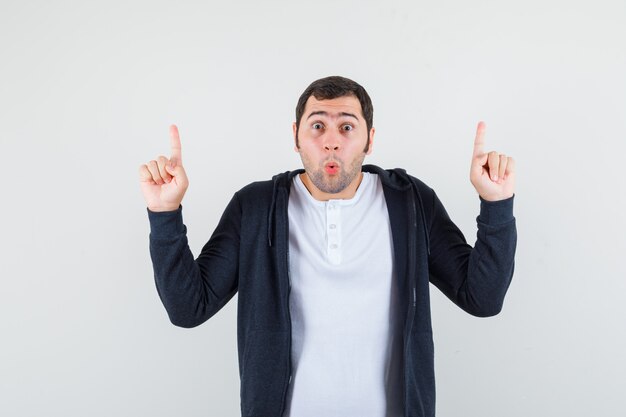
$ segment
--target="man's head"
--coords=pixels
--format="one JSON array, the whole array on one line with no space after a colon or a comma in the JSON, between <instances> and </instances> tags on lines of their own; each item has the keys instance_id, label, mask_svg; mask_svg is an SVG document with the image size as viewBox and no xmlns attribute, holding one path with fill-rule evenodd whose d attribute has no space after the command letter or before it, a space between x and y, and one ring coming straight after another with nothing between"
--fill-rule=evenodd
<instances>
[{"instance_id":1,"label":"man's head","mask_svg":"<svg viewBox=\"0 0 626 417\"><path fill-rule=\"evenodd\" d=\"M373 111L370 98L365 90L358 84L346 78L334 76L321 79L311 84L300 97L296 110L296 121L292 124L296 151L300 154L305 171L302 179L314 198L322 200L333 198L350 198L354 195L362 177L361 168L365 156L371 153L375 130L372 126Z\"/></svg>"},{"instance_id":2,"label":"man's head","mask_svg":"<svg viewBox=\"0 0 626 417\"><path fill-rule=\"evenodd\" d=\"M354 81L344 77L338 76L329 76L315 81L308 86L299 98L296 108L296 146L299 147L299 141L298 134L300 123L306 107L307 101L311 96L318 100L328 100L341 97L349 96L353 96L358 99L361 109L361 117L365 120L368 133L368 142L364 151L368 153L369 141L369 132L373 126L373 106L370 98L366 90L359 84Z\"/></svg>"}]
</instances>

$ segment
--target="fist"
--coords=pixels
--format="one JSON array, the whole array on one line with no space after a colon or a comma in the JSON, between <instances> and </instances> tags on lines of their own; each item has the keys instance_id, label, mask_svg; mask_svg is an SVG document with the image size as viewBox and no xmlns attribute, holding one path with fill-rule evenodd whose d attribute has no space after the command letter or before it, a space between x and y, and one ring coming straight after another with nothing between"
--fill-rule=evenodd
<instances>
[{"instance_id":1,"label":"fist","mask_svg":"<svg viewBox=\"0 0 626 417\"><path fill-rule=\"evenodd\" d=\"M181 143L178 130L175 125L170 125L170 132L171 155L169 159L162 155L139 167L140 187L149 210L156 212L177 210L189 185L189 182L182 164Z\"/></svg>"},{"instance_id":2,"label":"fist","mask_svg":"<svg viewBox=\"0 0 626 417\"><path fill-rule=\"evenodd\" d=\"M515 183L515 162L513 158L494 151L485 153L484 148L484 144L485 122L479 122L475 139L473 155L470 172L470 180L482 199L489 201L496 201L506 199L512 197L514 193Z\"/></svg>"}]
</instances>

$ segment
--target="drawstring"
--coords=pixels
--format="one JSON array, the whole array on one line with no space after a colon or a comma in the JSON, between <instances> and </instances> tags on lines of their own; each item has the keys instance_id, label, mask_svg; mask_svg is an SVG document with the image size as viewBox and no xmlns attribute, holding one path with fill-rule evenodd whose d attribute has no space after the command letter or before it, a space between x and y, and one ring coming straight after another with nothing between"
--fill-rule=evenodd
<instances>
[{"instance_id":1,"label":"drawstring","mask_svg":"<svg viewBox=\"0 0 626 417\"><path fill-rule=\"evenodd\" d=\"M289 186L285 187L286 183L288 185L290 180L296 175L305 171L301 169L299 170L291 171L287 171L283 173L275 175L272 179L273 184L271 201L270 206L268 217L268 226L267 230L268 240L268 244L271 248L273 244L274 232L274 225L275 221L278 189L279 187L286 188L287 194L288 196L289 192Z\"/></svg>"},{"instance_id":2,"label":"drawstring","mask_svg":"<svg viewBox=\"0 0 626 417\"><path fill-rule=\"evenodd\" d=\"M413 178L409 176L410 181L413 188L417 196L420 207L420 215L425 233L426 238L426 242L427 252L430 256L430 241L428 229L425 218L423 202L418 187Z\"/></svg>"},{"instance_id":3,"label":"drawstring","mask_svg":"<svg viewBox=\"0 0 626 417\"><path fill-rule=\"evenodd\" d=\"M274 215L276 203L276 199L277 185L278 179L274 179L273 186L271 202L268 219L268 243L270 247L272 246L273 236L273 229Z\"/></svg>"}]
</instances>

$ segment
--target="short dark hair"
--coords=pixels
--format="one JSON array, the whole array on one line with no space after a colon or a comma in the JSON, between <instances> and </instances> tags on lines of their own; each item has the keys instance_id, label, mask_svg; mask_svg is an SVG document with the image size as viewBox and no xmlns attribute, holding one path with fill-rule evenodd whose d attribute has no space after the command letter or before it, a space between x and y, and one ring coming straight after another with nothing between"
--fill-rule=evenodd
<instances>
[{"instance_id":1,"label":"short dark hair","mask_svg":"<svg viewBox=\"0 0 626 417\"><path fill-rule=\"evenodd\" d=\"M300 121L303 115L306 103L310 96L314 96L317 100L324 100L347 96L354 96L359 100L361 107L362 115L366 121L368 141L364 152L367 152L369 145L369 134L373 124L373 106L370 98L366 90L359 84L354 81L344 77L338 76L330 76L316 80L310 84L301 95L296 106L296 131L299 130ZM299 146L297 140L296 134L296 145Z\"/></svg>"}]
</instances>

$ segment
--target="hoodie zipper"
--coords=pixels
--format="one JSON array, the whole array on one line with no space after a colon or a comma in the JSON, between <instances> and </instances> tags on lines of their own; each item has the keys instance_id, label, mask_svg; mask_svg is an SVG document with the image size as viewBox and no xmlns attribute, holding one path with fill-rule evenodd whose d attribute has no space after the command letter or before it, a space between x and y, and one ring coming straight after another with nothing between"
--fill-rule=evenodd
<instances>
[{"instance_id":1,"label":"hoodie zipper","mask_svg":"<svg viewBox=\"0 0 626 417\"><path fill-rule=\"evenodd\" d=\"M409 230L409 245L408 260L409 258L408 276L410 281L411 293L409 296L410 313L405 346L404 359L404 381L405 385L404 396L404 409L405 417L409 417L408 412L408 391L409 389L407 375L408 371L407 364L407 360L409 356L409 352L410 336L416 311L415 259L412 255L416 250L417 228L417 214L415 200L415 192L412 187L409 191L411 195L411 227Z\"/></svg>"},{"instance_id":2,"label":"hoodie zipper","mask_svg":"<svg viewBox=\"0 0 626 417\"><path fill-rule=\"evenodd\" d=\"M288 342L287 366L289 375L287 382L283 391L283 395L280 416L282 417L285 411L286 399L289 387L292 381L291 356L291 348L292 328L290 309L290 300L291 284L290 265L289 242L289 225L288 214L286 214L285 224L286 226L286 237L285 241L286 247L286 253L285 260L286 272L288 279L287 304L287 312L289 333ZM288 200L285 204L288 204Z\"/></svg>"}]
</instances>

